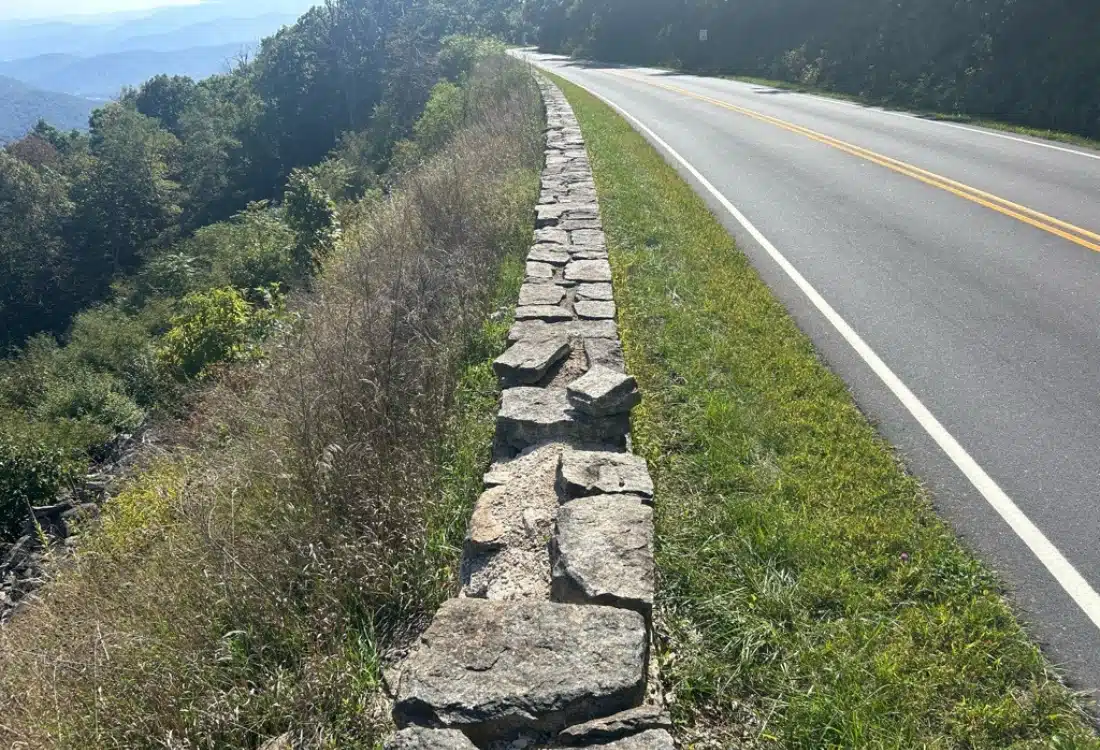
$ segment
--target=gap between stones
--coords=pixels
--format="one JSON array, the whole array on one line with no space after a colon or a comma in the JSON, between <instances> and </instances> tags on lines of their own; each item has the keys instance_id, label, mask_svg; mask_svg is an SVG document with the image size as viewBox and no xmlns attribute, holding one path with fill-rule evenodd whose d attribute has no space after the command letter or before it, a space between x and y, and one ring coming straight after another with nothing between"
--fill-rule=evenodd
<instances>
[{"instance_id":1,"label":"gap between stones","mask_svg":"<svg viewBox=\"0 0 1100 750\"><path fill-rule=\"evenodd\" d=\"M645 461L629 452L630 411L641 401L636 382L627 374L617 328L611 273L594 181L578 121L560 89L539 77L547 112L546 158L534 238L508 350L494 365L505 389L498 418L493 463L473 513L463 555L460 596L444 604L425 633L389 678L398 733L385 745L391 750L451 750L585 747L612 750L672 750L671 722L649 682L652 607L655 587L653 503L654 487Z\"/></svg>"}]
</instances>

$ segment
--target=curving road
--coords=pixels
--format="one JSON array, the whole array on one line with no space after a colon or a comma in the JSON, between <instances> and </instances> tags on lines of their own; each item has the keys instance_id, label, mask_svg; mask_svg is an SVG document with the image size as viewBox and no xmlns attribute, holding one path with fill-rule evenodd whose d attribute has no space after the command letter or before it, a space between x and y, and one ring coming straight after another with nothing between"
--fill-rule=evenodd
<instances>
[{"instance_id":1,"label":"curving road","mask_svg":"<svg viewBox=\"0 0 1100 750\"><path fill-rule=\"evenodd\" d=\"M1008 584L1031 630L1076 689L1100 690L1100 361L1100 153L740 82L570 61L561 57L524 53L532 62L583 86L619 108L699 190L833 368L849 385L860 405L934 494L939 511Z\"/></svg>"}]
</instances>

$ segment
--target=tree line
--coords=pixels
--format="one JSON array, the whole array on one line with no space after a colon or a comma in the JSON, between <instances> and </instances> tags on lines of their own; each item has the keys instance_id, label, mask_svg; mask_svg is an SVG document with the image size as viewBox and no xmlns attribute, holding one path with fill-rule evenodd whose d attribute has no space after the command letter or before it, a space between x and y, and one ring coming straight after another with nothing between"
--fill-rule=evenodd
<instances>
[{"instance_id":1,"label":"tree line","mask_svg":"<svg viewBox=\"0 0 1100 750\"><path fill-rule=\"evenodd\" d=\"M523 10L543 49L581 54L605 61L670 65L691 71L765 77L853 94L877 102L937 112L999 119L1026 126L1100 137L1100 99L1095 90L1100 77L1100 48L1095 35L1100 26L1100 4L1083 0L530 0ZM707 41L700 41L700 30L707 30Z\"/></svg>"},{"instance_id":2,"label":"tree line","mask_svg":"<svg viewBox=\"0 0 1100 750\"><path fill-rule=\"evenodd\" d=\"M119 437L139 429L153 412L180 410L190 389L226 363L262 356L262 340L283 323L286 294L306 288L340 240L340 208L382 196L396 179L430 151L432 129L442 138L455 116L455 85L492 46L484 38L507 35L514 9L508 4L445 2L437 0L332 0L306 13L298 23L265 40L254 60L241 60L230 73L201 81L159 75L93 113L87 132L63 132L45 122L0 151L0 344L7 356L0 360L0 538L17 532L29 506L46 504L94 459L108 455Z\"/></svg>"}]
</instances>

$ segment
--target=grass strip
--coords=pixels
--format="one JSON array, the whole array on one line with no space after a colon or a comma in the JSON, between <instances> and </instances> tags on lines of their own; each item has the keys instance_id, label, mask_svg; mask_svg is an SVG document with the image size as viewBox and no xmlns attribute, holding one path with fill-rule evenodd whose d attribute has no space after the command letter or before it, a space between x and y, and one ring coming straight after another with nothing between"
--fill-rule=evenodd
<instances>
[{"instance_id":1,"label":"grass strip","mask_svg":"<svg viewBox=\"0 0 1100 750\"><path fill-rule=\"evenodd\" d=\"M703 202L649 144L608 107L582 90L559 79L581 122L594 170L610 244L622 335L629 366L646 395L633 420L637 449L651 462L658 486L661 666L687 747L773 746L795 748L1100 748L1077 698L1059 683L1006 604L996 579L959 544L950 529L936 517L926 494L856 407L844 384L830 372Z\"/></svg>"}]
</instances>

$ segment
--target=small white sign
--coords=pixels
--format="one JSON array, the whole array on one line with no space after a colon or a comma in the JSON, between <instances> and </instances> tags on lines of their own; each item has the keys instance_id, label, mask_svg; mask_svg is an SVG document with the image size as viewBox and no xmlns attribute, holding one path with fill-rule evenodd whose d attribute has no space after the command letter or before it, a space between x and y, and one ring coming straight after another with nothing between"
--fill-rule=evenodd
<instances>
[{"instance_id":1,"label":"small white sign","mask_svg":"<svg viewBox=\"0 0 1100 750\"><path fill-rule=\"evenodd\" d=\"M705 29L699 30L699 38L700 42L707 42L709 38L709 30Z\"/></svg>"}]
</instances>

